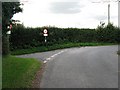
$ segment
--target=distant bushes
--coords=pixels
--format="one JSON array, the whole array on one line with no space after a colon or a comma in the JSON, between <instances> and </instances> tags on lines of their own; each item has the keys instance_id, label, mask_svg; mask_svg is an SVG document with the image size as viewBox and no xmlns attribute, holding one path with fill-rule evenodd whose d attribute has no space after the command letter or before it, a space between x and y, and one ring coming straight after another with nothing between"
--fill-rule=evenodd
<instances>
[{"instance_id":1,"label":"distant bushes","mask_svg":"<svg viewBox=\"0 0 120 90\"><path fill-rule=\"evenodd\" d=\"M111 24L108 25L104 27L100 26L99 25L97 29L86 29L70 28L64 28L50 27L46 27L48 30L47 44L49 45L65 43L72 42L72 43L87 42L95 42L116 43L120 42L120 29L119 29L116 27L115 27ZM39 28L25 28L24 26L20 25L21 26L14 27L12 31L12 33L10 39L10 44L11 50L18 49L23 49L28 48L37 47L45 45L44 40L43 32L44 28L45 27Z\"/></svg>"},{"instance_id":2,"label":"distant bushes","mask_svg":"<svg viewBox=\"0 0 120 90\"><path fill-rule=\"evenodd\" d=\"M98 26L97 30L96 28L97 32L96 30L97 34L95 35L97 36L97 40L98 42L102 42L115 43L120 43L120 29L116 27L113 26L113 24L108 24L108 25L104 27L100 26Z\"/></svg>"}]
</instances>

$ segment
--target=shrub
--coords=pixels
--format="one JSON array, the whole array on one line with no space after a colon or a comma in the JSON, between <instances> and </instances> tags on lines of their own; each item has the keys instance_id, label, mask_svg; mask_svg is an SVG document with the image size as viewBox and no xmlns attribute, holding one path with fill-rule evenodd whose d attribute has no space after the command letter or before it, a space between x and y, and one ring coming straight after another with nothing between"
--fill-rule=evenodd
<instances>
[{"instance_id":1,"label":"shrub","mask_svg":"<svg viewBox=\"0 0 120 90\"><path fill-rule=\"evenodd\" d=\"M104 27L100 26L99 25L97 29L86 29L70 28L64 28L50 27L46 27L48 30L48 37L46 37L47 39L47 45L52 46L50 45L58 44L62 44L70 42L72 43L87 42L97 42L114 43L119 43L120 41L120 29L114 26L112 25L114 24L108 24L108 25ZM11 50L18 49L23 49L35 47L38 47L46 45L44 41L43 31L44 27L34 28L26 28L23 26L18 26L13 28L12 33L10 39L10 43L11 47L10 45Z\"/></svg>"}]
</instances>

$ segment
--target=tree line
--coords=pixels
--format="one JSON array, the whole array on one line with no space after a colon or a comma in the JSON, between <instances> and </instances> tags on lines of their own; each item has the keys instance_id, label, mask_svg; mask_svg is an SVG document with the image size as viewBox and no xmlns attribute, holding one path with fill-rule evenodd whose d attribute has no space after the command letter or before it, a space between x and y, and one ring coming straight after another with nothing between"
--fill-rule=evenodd
<instances>
[{"instance_id":1,"label":"tree line","mask_svg":"<svg viewBox=\"0 0 120 90\"><path fill-rule=\"evenodd\" d=\"M13 28L10 38L10 48L11 50L18 49L24 49L28 48L44 46L45 44L45 37L43 35L43 30L46 28L48 31L47 41L47 45L59 44L71 42L74 43L78 43L83 42L81 43L88 42L88 43L91 42L113 43L119 43L120 41L120 29L117 27L113 26L111 23L107 25L103 27L104 26L99 26L95 29L87 29L71 28L64 28L50 27L46 27L30 28L26 28L22 25L18 25L18 26Z\"/></svg>"}]
</instances>

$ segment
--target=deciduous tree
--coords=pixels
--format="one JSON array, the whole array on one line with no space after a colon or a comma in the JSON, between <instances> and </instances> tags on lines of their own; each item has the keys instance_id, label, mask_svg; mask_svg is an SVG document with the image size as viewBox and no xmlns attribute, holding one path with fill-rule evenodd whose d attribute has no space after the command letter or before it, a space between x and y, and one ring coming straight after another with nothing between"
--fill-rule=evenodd
<instances>
[{"instance_id":1,"label":"deciduous tree","mask_svg":"<svg viewBox=\"0 0 120 90\"><path fill-rule=\"evenodd\" d=\"M14 16L13 15L19 12L22 12L22 8L20 8L20 2L2 2L2 54L4 55L8 55L9 53L9 40L8 40L6 32L8 31L7 26L11 24L12 24L12 20L10 19Z\"/></svg>"}]
</instances>

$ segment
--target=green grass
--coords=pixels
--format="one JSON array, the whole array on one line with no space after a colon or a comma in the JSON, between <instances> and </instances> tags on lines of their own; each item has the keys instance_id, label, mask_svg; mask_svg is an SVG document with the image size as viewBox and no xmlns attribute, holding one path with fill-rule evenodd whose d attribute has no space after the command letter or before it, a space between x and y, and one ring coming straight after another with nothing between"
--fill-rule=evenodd
<instances>
[{"instance_id":1,"label":"green grass","mask_svg":"<svg viewBox=\"0 0 120 90\"><path fill-rule=\"evenodd\" d=\"M31 87L32 81L34 78L36 73L39 69L41 65L42 64L38 61L34 59L30 58L29 59L27 58L19 58L11 56L7 56L9 57L3 57L2 64L3 62L3 66L2 69L3 67L2 82L2 87L5 88L27 88Z\"/></svg>"},{"instance_id":2,"label":"green grass","mask_svg":"<svg viewBox=\"0 0 120 90\"><path fill-rule=\"evenodd\" d=\"M15 50L10 53L13 55L17 55L28 54L37 52L41 52L53 50L67 48L76 47L89 46L95 46L108 45L115 45L112 43L66 43L62 44L57 44L50 46L46 46L36 47L28 49L25 49Z\"/></svg>"}]
</instances>

